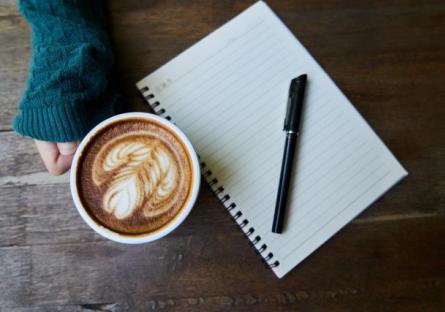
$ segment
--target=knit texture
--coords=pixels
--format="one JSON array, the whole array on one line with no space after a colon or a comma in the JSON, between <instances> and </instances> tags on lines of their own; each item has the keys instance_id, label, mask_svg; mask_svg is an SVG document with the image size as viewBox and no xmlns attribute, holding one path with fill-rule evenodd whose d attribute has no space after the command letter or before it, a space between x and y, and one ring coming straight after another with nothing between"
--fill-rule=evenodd
<instances>
[{"instance_id":1,"label":"knit texture","mask_svg":"<svg viewBox=\"0 0 445 312\"><path fill-rule=\"evenodd\" d=\"M109 83L109 76L113 62L112 50L106 29L103 2L98 0L19 0L19 10L29 23L32 31L32 53L29 71L24 93L19 104L19 112L13 121L13 127L20 134L41 140L55 142L67 142L79 140L97 123L113 114L113 107L118 98L117 94L111 90Z\"/></svg>"}]
</instances>

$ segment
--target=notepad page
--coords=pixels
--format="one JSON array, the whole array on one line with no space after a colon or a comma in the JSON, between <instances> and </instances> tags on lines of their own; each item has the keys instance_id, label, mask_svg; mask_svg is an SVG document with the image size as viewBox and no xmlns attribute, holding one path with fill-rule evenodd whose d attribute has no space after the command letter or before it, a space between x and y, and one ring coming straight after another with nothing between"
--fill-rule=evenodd
<instances>
[{"instance_id":1,"label":"notepad page","mask_svg":"<svg viewBox=\"0 0 445 312\"><path fill-rule=\"evenodd\" d=\"M218 196L225 199L225 207L237 207L229 211L255 244L278 277L282 277L407 174L402 167L334 83L300 43L264 2L258 2L151 74L137 84L145 96L155 95L150 101L163 116L171 116L173 122L185 132L210 171L208 181L218 179L212 187L215 191L221 186L225 188ZM301 131L296 158L284 233L280 235L271 232L285 136L282 131L290 79L304 73L308 74L308 79Z\"/></svg>"}]
</instances>

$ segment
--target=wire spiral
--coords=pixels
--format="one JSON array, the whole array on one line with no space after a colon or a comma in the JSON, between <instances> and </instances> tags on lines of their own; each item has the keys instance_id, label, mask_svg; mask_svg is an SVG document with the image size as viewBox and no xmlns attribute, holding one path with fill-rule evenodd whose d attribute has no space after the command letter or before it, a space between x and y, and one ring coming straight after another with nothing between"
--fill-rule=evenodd
<instances>
[{"instance_id":1,"label":"wire spiral","mask_svg":"<svg viewBox=\"0 0 445 312\"><path fill-rule=\"evenodd\" d=\"M148 104L153 110L156 114L163 117L168 120L171 120L171 116L167 115L166 114L166 110L164 108L160 108L160 102L158 101L150 102L155 98L155 94L151 93L149 87L145 86L140 89L142 96ZM164 116L162 115L166 115L166 116Z\"/></svg>"},{"instance_id":2,"label":"wire spiral","mask_svg":"<svg viewBox=\"0 0 445 312\"><path fill-rule=\"evenodd\" d=\"M254 236L255 228L249 225L250 223L248 219L243 217L243 212L237 207L236 203L230 200L231 198L229 194L225 193L225 188L221 185L216 177L213 177L213 172L209 169L207 169L207 165L204 161L200 163L204 177L213 191L220 201L228 211L231 216L233 221L236 223L243 233L245 237L249 240L249 244L254 247L255 252L260 255L263 262L268 268L273 268L280 265L279 261L273 259L274 257L272 252L267 253L268 245L259 243L263 240L260 235Z\"/></svg>"}]
</instances>

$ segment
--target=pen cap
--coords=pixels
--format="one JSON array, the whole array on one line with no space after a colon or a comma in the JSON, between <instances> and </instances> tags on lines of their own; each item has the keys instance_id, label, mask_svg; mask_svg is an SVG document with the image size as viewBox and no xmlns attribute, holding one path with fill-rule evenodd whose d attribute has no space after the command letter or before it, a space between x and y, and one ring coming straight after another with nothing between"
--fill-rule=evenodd
<instances>
[{"instance_id":1,"label":"pen cap","mask_svg":"<svg viewBox=\"0 0 445 312\"><path fill-rule=\"evenodd\" d=\"M307 78L307 74L303 74L292 80L290 86L289 91L289 95L286 114L283 130L287 131L298 132L300 124L302 110L304 97Z\"/></svg>"}]
</instances>

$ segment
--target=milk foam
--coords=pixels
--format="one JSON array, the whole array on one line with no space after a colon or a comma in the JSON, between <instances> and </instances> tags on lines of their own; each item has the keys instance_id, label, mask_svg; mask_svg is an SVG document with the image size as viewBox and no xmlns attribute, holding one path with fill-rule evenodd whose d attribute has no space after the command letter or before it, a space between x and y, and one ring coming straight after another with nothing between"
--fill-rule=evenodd
<instances>
[{"instance_id":1,"label":"milk foam","mask_svg":"<svg viewBox=\"0 0 445 312\"><path fill-rule=\"evenodd\" d=\"M118 220L130 217L136 212L138 208L142 208L143 215L147 217L155 217L169 210L176 200L180 179L178 166L171 151L159 140L140 137L136 140L129 138L125 140L117 139L103 146L96 158L93 167L93 181L98 186L106 182L107 188L102 197L102 208L107 212L114 215Z\"/></svg>"}]
</instances>

